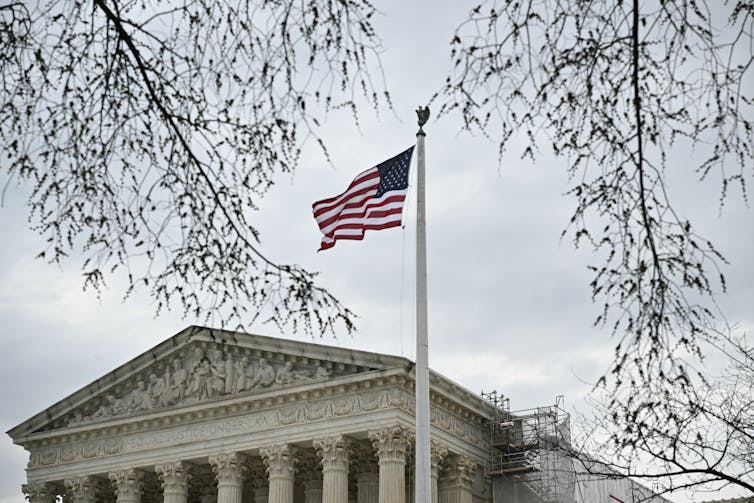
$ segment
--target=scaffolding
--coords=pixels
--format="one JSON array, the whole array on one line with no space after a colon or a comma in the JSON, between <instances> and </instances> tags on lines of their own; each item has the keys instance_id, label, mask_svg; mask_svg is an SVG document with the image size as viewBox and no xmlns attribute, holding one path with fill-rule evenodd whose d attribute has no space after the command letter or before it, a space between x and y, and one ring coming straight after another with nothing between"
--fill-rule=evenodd
<instances>
[{"instance_id":1,"label":"scaffolding","mask_svg":"<svg viewBox=\"0 0 754 503\"><path fill-rule=\"evenodd\" d=\"M488 393L482 393L482 397L494 406L495 414L489 419L489 432L490 454L486 467L486 476L491 477L505 477L506 483L524 485L529 496L528 501L536 500L545 503L558 503L571 484L572 470L564 469L566 463L570 461L565 453L570 441L569 414L562 409L562 396L557 397L555 405L511 412L509 399L495 391Z\"/></svg>"}]
</instances>

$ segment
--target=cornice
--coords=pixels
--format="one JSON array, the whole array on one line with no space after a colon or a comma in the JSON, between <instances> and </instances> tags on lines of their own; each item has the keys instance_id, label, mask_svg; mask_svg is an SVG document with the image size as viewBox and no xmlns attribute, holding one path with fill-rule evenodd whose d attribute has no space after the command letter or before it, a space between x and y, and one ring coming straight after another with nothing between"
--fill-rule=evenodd
<instances>
[{"instance_id":1,"label":"cornice","mask_svg":"<svg viewBox=\"0 0 754 503\"><path fill-rule=\"evenodd\" d=\"M152 412L122 416L106 420L64 428L33 433L14 439L14 443L31 448L38 446L53 445L61 442L93 439L119 434L147 431L166 426L177 426L189 424L195 421L227 417L254 411L260 411L313 399L331 397L345 393L393 385L406 385L409 381L405 369L389 369L342 376L328 380L235 395L231 397L220 397L199 403L157 410Z\"/></svg>"}]
</instances>

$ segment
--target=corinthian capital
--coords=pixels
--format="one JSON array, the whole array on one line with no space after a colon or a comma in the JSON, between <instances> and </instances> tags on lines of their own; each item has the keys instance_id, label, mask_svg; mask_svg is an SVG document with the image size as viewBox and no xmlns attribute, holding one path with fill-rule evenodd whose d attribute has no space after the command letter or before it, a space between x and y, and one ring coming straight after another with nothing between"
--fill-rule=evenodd
<instances>
[{"instance_id":1,"label":"corinthian capital","mask_svg":"<svg viewBox=\"0 0 754 503\"><path fill-rule=\"evenodd\" d=\"M155 470L162 482L162 486L165 491L176 492L188 491L188 482L190 478L189 471L189 467L187 463L180 461L173 461L156 465Z\"/></svg>"},{"instance_id":2,"label":"corinthian capital","mask_svg":"<svg viewBox=\"0 0 754 503\"><path fill-rule=\"evenodd\" d=\"M22 484L22 491L29 503L54 503L56 500L58 491L55 485L45 482L32 482L27 484Z\"/></svg>"},{"instance_id":3,"label":"corinthian capital","mask_svg":"<svg viewBox=\"0 0 754 503\"><path fill-rule=\"evenodd\" d=\"M448 449L442 445L435 441L431 441L430 444L431 466L432 472L435 476L439 472L440 466L443 460L447 457L448 453Z\"/></svg>"},{"instance_id":4,"label":"corinthian capital","mask_svg":"<svg viewBox=\"0 0 754 503\"><path fill-rule=\"evenodd\" d=\"M294 446L287 444L278 444L260 450L260 454L267 468L268 473L270 477L294 477L296 469L297 457L297 450Z\"/></svg>"},{"instance_id":5,"label":"corinthian capital","mask_svg":"<svg viewBox=\"0 0 754 503\"><path fill-rule=\"evenodd\" d=\"M118 501L139 501L142 493L142 488L143 472L132 468L120 469L109 473L108 477L112 482L115 488Z\"/></svg>"},{"instance_id":6,"label":"corinthian capital","mask_svg":"<svg viewBox=\"0 0 754 503\"><path fill-rule=\"evenodd\" d=\"M349 457L351 442L349 438L343 435L330 435L313 440L313 446L321 460L323 468L326 468L347 465L349 461Z\"/></svg>"},{"instance_id":7,"label":"corinthian capital","mask_svg":"<svg viewBox=\"0 0 754 503\"><path fill-rule=\"evenodd\" d=\"M79 476L64 480L64 484L67 491L72 496L74 503L95 503L96 499L99 480L90 476Z\"/></svg>"},{"instance_id":8,"label":"corinthian capital","mask_svg":"<svg viewBox=\"0 0 754 503\"><path fill-rule=\"evenodd\" d=\"M405 461L406 453L410 445L412 437L404 427L397 425L384 426L379 429L369 433L369 437L372 442L372 446L377 452L380 461L393 460Z\"/></svg>"},{"instance_id":9,"label":"corinthian capital","mask_svg":"<svg viewBox=\"0 0 754 503\"><path fill-rule=\"evenodd\" d=\"M473 482L475 475L479 465L476 461L469 457L461 455L458 457L456 466L458 479L459 484L470 487Z\"/></svg>"},{"instance_id":10,"label":"corinthian capital","mask_svg":"<svg viewBox=\"0 0 754 503\"><path fill-rule=\"evenodd\" d=\"M247 468L245 464L246 458L245 454L235 452L229 453L221 453L209 457L209 462L216 477L218 483L241 483L245 474Z\"/></svg>"}]
</instances>

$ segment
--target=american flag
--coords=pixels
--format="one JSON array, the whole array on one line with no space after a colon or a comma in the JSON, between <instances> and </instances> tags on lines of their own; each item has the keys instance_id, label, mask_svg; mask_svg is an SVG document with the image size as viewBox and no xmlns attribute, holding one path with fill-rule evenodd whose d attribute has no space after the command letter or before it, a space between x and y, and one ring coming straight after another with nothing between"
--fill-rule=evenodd
<instances>
[{"instance_id":1,"label":"american flag","mask_svg":"<svg viewBox=\"0 0 754 503\"><path fill-rule=\"evenodd\" d=\"M338 239L362 240L366 230L376 230L399 226L401 222L403 205L408 189L408 171L413 150L413 146L403 152L358 175L343 193L337 196L315 202L313 206L313 214L323 235L319 251L333 247Z\"/></svg>"}]
</instances>

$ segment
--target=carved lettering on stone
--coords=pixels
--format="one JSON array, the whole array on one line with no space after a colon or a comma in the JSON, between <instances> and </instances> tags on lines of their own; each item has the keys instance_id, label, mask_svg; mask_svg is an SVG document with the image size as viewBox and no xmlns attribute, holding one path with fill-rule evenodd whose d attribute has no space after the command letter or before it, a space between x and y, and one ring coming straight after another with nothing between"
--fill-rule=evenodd
<instances>
[{"instance_id":1,"label":"carved lettering on stone","mask_svg":"<svg viewBox=\"0 0 754 503\"><path fill-rule=\"evenodd\" d=\"M129 435L123 439L123 451L128 452L136 452L160 447L166 445L189 443L221 437L254 432L278 426L278 416L277 412L272 411L210 423L192 425L159 432Z\"/></svg>"}]
</instances>

